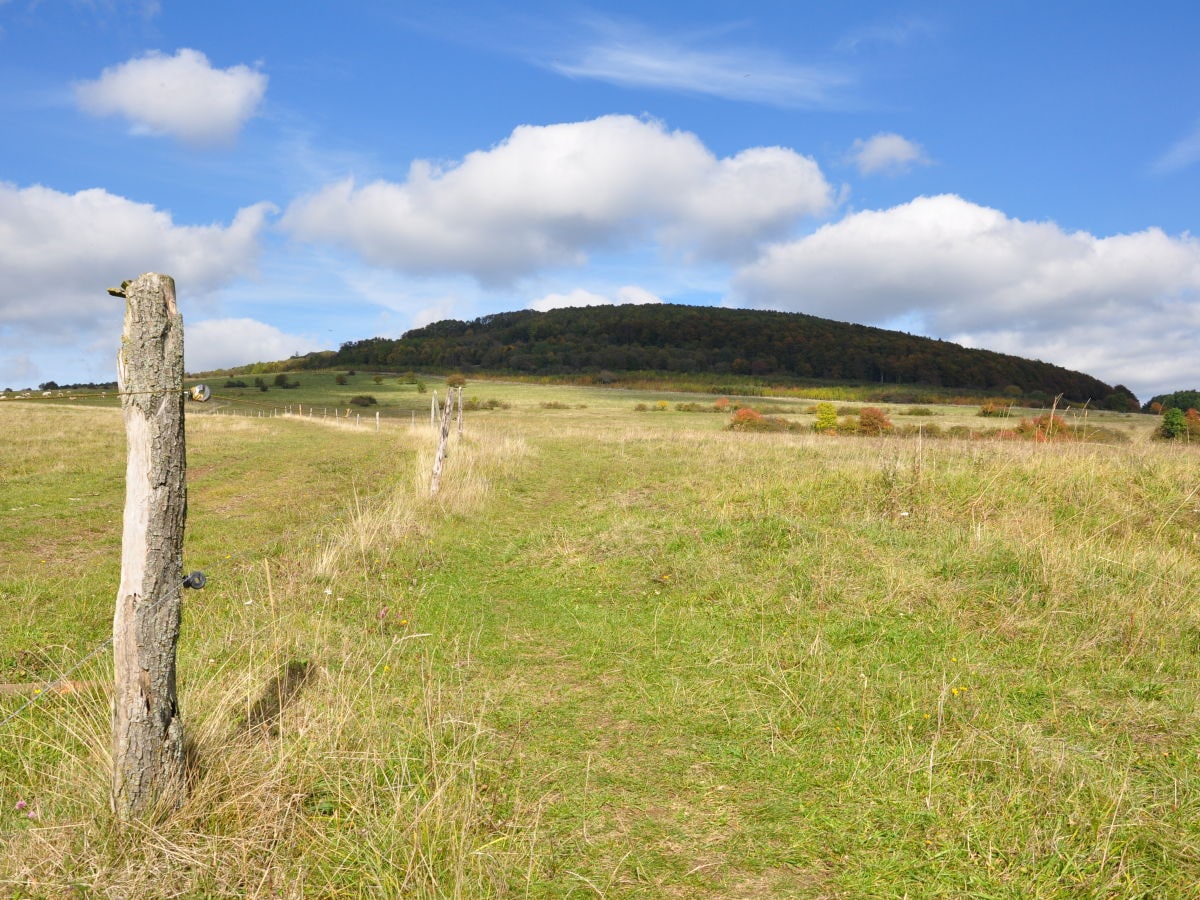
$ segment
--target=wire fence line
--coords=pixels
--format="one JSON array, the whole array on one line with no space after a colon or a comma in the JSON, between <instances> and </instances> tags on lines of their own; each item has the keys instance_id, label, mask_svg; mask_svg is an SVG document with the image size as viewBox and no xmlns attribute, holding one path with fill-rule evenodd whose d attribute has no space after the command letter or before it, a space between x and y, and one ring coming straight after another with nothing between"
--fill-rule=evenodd
<instances>
[{"instance_id":1,"label":"wire fence line","mask_svg":"<svg viewBox=\"0 0 1200 900\"><path fill-rule=\"evenodd\" d=\"M31 693L15 708L0 719L0 730L4 729L27 710L46 697L60 692L64 685L69 684L74 676L95 659L110 649L115 637L110 635L89 649L87 653L55 677L31 684ZM232 565L255 558L264 560L263 547L226 556L222 562ZM335 522L336 518L323 523L320 528L314 529L309 523L303 530L293 529L278 536L277 541L312 533L322 530ZM165 596L153 601L148 611L153 612L157 607L172 598ZM368 502L385 495L392 488L385 488L367 498ZM292 414L284 414L289 419L305 420L309 417ZM227 398L233 402L253 403L239 398Z\"/></svg>"},{"instance_id":2,"label":"wire fence line","mask_svg":"<svg viewBox=\"0 0 1200 900\"><path fill-rule=\"evenodd\" d=\"M306 410L303 403L287 404L270 404L257 400L222 394L211 394L209 400L197 402L205 408L188 407L192 413L200 415L220 415L221 403L259 411L259 416L245 416L249 418L279 418L288 417L304 419L316 419L316 409L322 409L320 419L349 422L351 414L356 416L355 425L361 428L363 412L353 413L350 407L309 404ZM22 393L0 394L0 400L10 400L22 402L45 402L111 400L117 398L157 393L162 391L123 392L115 391L94 393L53 391L36 394ZM424 415L423 409L411 407L407 409L394 410L385 415L383 410L374 410L375 431L381 431L382 425L404 421L406 412L409 425L416 425L418 410ZM371 413L367 412L367 427L371 422Z\"/></svg>"}]
</instances>

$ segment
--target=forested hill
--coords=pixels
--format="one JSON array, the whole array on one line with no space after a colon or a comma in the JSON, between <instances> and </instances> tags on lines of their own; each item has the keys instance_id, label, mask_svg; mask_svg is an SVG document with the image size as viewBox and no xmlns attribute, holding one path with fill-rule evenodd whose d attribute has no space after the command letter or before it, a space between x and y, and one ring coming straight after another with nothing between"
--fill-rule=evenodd
<instances>
[{"instance_id":1,"label":"forested hill","mask_svg":"<svg viewBox=\"0 0 1200 900\"><path fill-rule=\"evenodd\" d=\"M469 322L445 320L409 332L397 340L377 338L344 344L332 357L322 354L310 364L397 369L474 370L552 375L641 371L708 373L918 384L1014 393L1029 397L1062 395L1069 400L1126 409L1137 400L1122 386L1112 387L1088 375L1038 361L872 327L843 323L802 314L665 304L565 308L546 312L527 310L488 315Z\"/></svg>"}]
</instances>

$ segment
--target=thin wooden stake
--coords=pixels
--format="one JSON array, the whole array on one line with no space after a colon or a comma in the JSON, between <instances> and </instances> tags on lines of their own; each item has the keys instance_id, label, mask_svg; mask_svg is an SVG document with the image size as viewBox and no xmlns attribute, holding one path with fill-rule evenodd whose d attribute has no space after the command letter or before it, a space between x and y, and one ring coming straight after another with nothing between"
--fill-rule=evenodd
<instances>
[{"instance_id":1,"label":"thin wooden stake","mask_svg":"<svg viewBox=\"0 0 1200 900\"><path fill-rule=\"evenodd\" d=\"M435 496L439 489L442 470L445 458L450 426L451 413L453 406L448 397L442 412L439 441L434 463L431 481L430 492L431 496Z\"/></svg>"},{"instance_id":2,"label":"thin wooden stake","mask_svg":"<svg viewBox=\"0 0 1200 900\"><path fill-rule=\"evenodd\" d=\"M176 698L176 659L183 579L182 548L186 510L182 318L176 309L175 284L171 277L150 272L127 284L124 329L116 367L128 444L121 572L113 629L114 662L112 807L119 819L126 820L179 807L186 791L183 725Z\"/></svg>"}]
</instances>

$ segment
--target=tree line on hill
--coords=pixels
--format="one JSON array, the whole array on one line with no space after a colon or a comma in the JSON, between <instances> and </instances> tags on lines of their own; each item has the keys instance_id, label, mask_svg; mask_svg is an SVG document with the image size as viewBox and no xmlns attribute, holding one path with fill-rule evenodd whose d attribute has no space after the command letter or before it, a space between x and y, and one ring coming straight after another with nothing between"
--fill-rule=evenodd
<instances>
[{"instance_id":1,"label":"tree line on hill","mask_svg":"<svg viewBox=\"0 0 1200 900\"><path fill-rule=\"evenodd\" d=\"M480 371L557 376L607 372L709 373L802 379L913 384L990 391L1040 401L1061 395L1065 400L1125 411L1137 411L1137 399L1124 385L1110 386L1089 375L1039 361L873 327L833 321L804 314L664 304L568 308L542 312L527 310L493 314L470 321L444 320L408 332L398 339L374 338L343 344L338 351L318 353L288 361L292 367L316 368L354 366L399 370L407 369Z\"/></svg>"}]
</instances>

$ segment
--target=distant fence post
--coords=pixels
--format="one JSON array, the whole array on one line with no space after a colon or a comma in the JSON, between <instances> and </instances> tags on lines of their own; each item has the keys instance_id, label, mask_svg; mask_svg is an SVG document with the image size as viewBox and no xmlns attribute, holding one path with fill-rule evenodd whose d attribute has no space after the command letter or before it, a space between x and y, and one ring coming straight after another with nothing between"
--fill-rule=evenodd
<instances>
[{"instance_id":1,"label":"distant fence post","mask_svg":"<svg viewBox=\"0 0 1200 900\"><path fill-rule=\"evenodd\" d=\"M118 817L123 820L180 806L186 790L183 725L176 699L176 657L183 581L182 548L186 512L182 318L177 310L173 278L149 272L125 286L126 310L117 368L128 447L120 584L113 625L114 666L112 807Z\"/></svg>"},{"instance_id":2,"label":"distant fence post","mask_svg":"<svg viewBox=\"0 0 1200 900\"><path fill-rule=\"evenodd\" d=\"M447 395L447 399L442 410L441 425L438 445L435 457L431 481L430 496L436 495L440 486L440 480L445 457L445 452L450 430L450 422L453 405Z\"/></svg>"}]
</instances>

